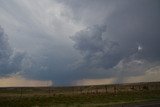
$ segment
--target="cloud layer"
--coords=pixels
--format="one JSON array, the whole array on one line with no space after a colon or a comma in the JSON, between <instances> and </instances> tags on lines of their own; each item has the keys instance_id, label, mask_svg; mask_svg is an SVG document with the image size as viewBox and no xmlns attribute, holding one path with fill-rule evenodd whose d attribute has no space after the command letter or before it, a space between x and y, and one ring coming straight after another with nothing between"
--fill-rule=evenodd
<instances>
[{"instance_id":1,"label":"cloud layer","mask_svg":"<svg viewBox=\"0 0 160 107\"><path fill-rule=\"evenodd\" d=\"M16 73L27 79L36 80L51 80L57 85L71 85L74 83L78 83L78 85L83 82L83 84L88 83L87 81L94 82L98 84L101 82L103 83L116 82L125 82L128 78L139 77L139 78L152 73L153 72L159 74L158 72L160 64L160 51L159 47L160 37L160 11L160 4L159 0L150 1L152 0L131 0L133 1L125 0L118 1L116 0L80 0L82 1L74 0L36 0L32 1L22 0L14 0L10 1L2 0L0 3L0 24L4 29L0 28L0 76L12 75ZM145 81L149 81L153 79L145 79ZM154 74L153 77L157 78ZM144 79L139 79L140 81Z\"/></svg>"},{"instance_id":2,"label":"cloud layer","mask_svg":"<svg viewBox=\"0 0 160 107\"><path fill-rule=\"evenodd\" d=\"M22 69L21 68L22 62L25 56L25 54L18 52L13 51L8 42L8 37L5 33L3 29L3 28L0 27L0 69L1 73L0 71L0 76L4 76L14 73L21 72Z\"/></svg>"},{"instance_id":3,"label":"cloud layer","mask_svg":"<svg viewBox=\"0 0 160 107\"><path fill-rule=\"evenodd\" d=\"M132 76L139 75L144 75L147 70L155 66L159 66L159 55L160 49L159 51L158 45L160 40L159 21L160 16L159 12L160 2L156 1L155 2L145 1L139 1L141 2L133 1L129 2L129 1L124 0L116 3L114 1L110 4L114 3L112 13L108 16L105 12L100 15L100 17L105 17L105 20L97 19L95 22L89 23L89 27L76 33L72 38L75 43L74 47L82 53L83 59L79 64L77 69L85 73L86 72L93 73L87 78L99 78L99 75L101 78L110 77L115 77L118 79L114 82L123 82L125 78ZM96 14L99 10L93 12L92 10L88 9L90 12L90 14L84 14L88 19L89 15ZM108 8L99 8L103 11ZM110 3L110 1L105 1L102 3ZM83 14L83 11L75 15ZM73 5L72 9L73 7L75 12L77 8L76 9ZM94 1L90 4L94 6ZM83 20L87 20L84 16ZM89 17L93 20L95 18ZM74 5L76 4L71 4Z\"/></svg>"}]
</instances>

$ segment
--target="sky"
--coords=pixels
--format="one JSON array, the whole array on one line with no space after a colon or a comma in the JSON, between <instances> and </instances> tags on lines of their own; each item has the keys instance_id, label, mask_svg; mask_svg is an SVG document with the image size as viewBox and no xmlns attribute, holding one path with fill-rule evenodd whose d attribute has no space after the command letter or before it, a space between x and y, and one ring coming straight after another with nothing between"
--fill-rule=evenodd
<instances>
[{"instance_id":1,"label":"sky","mask_svg":"<svg viewBox=\"0 0 160 107\"><path fill-rule=\"evenodd\" d=\"M90 85L109 84L122 83L143 82L160 81L160 34L160 0L0 0L0 86L59 86L82 85Z\"/></svg>"}]
</instances>

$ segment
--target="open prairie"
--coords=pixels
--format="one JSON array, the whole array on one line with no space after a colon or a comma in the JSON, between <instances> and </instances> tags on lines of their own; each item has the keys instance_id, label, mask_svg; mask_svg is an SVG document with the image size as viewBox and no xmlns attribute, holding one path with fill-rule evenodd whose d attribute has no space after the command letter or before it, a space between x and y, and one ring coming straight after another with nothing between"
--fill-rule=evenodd
<instances>
[{"instance_id":1,"label":"open prairie","mask_svg":"<svg viewBox=\"0 0 160 107\"><path fill-rule=\"evenodd\" d=\"M160 82L153 82L149 83L143 83L123 84L106 85L88 86L82 86L62 87L14 87L0 88L0 106L3 107L109 107L153 107L159 107L160 97Z\"/></svg>"}]
</instances>

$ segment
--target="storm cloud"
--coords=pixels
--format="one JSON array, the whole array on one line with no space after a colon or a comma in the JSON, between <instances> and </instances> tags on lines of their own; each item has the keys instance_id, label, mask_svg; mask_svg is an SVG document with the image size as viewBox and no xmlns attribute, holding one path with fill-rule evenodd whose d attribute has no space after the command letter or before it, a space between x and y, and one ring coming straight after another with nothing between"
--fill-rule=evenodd
<instances>
[{"instance_id":1,"label":"storm cloud","mask_svg":"<svg viewBox=\"0 0 160 107\"><path fill-rule=\"evenodd\" d=\"M160 38L160 4L159 0L150 1L152 0L119 0L121 1L113 0L80 0L82 1L74 0L36 0L32 1L22 0L14 0L10 1L2 0L0 2L0 23L4 29L0 28L0 76L10 75L16 73L28 79L42 80L51 80L56 85L70 85L77 81L98 79L107 81L107 79L116 80L113 82L125 82L126 78L144 76L154 72L158 74L160 63L160 50L159 46ZM150 78L145 81L150 81Z\"/></svg>"},{"instance_id":2,"label":"storm cloud","mask_svg":"<svg viewBox=\"0 0 160 107\"><path fill-rule=\"evenodd\" d=\"M111 68L116 65L121 58L122 57L118 54L121 54L117 51L116 47L117 48L119 44L117 42L109 40L108 39L103 36L105 35L103 35L106 30L106 26L102 26L94 25L96 26L89 27L77 33L76 34L76 35L72 37L73 41L75 41L75 46L74 44L75 49L79 50L84 56L84 58L86 62L86 64L85 64L87 67L90 66L98 67ZM87 64L89 65L86 65Z\"/></svg>"},{"instance_id":3,"label":"storm cloud","mask_svg":"<svg viewBox=\"0 0 160 107\"><path fill-rule=\"evenodd\" d=\"M142 75L149 69L155 66L159 66L160 51L159 47L160 37L160 12L159 14L160 6L160 2L156 1L153 2L149 1L139 1L141 2L133 1L130 2L125 0L119 4L118 2L114 4L116 7L111 15L107 18L107 15L103 14L101 16L106 18L105 20L101 20L102 22L97 25L96 21L88 26L86 29L82 30L75 34L72 38L75 43L74 47L81 52L83 56L83 60L78 69L80 69L87 72L88 71L101 72L100 68L101 69L105 70L105 75L112 77L117 77L120 83L120 79L124 78L129 76ZM104 78L101 73L95 73L95 75L99 74ZM108 3L111 1L107 1L103 3ZM92 10L89 10L91 14L92 14ZM92 76L88 78L93 78ZM84 12L82 11L80 14Z\"/></svg>"},{"instance_id":4,"label":"storm cloud","mask_svg":"<svg viewBox=\"0 0 160 107\"><path fill-rule=\"evenodd\" d=\"M0 69L1 73L0 71L0 76L6 76L10 74L16 73L21 71L21 66L23 59L25 56L25 54L18 52L14 52L14 51L10 46L8 42L8 38L7 33L6 35L2 27L0 25Z\"/></svg>"}]
</instances>

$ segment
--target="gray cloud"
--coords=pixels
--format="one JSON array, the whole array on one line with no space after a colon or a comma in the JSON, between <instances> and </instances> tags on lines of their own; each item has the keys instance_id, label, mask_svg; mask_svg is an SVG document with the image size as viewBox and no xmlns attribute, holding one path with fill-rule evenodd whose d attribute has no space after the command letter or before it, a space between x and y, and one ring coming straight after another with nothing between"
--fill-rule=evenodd
<instances>
[{"instance_id":1,"label":"gray cloud","mask_svg":"<svg viewBox=\"0 0 160 107\"><path fill-rule=\"evenodd\" d=\"M110 68L116 65L121 58L120 53L119 53L116 48L120 45L117 42L109 40L108 39L103 36L105 35L103 35L106 30L106 26L102 26L94 25L96 26L89 27L79 32L74 36L72 38L75 42L75 46L74 44L75 49L80 50L80 51L84 56L85 63L87 64L86 67L91 66L95 67L99 67Z\"/></svg>"},{"instance_id":2,"label":"gray cloud","mask_svg":"<svg viewBox=\"0 0 160 107\"><path fill-rule=\"evenodd\" d=\"M42 80L51 80L58 85L68 85L73 81L84 79L104 78L117 77L117 81L123 82L123 78L133 76L143 75L148 69L159 65L160 55L159 45L160 39L160 20L160 11L159 13L160 5L159 0L138 0L140 1L135 0L131 1L127 0L123 0L119 1L115 0L80 0L82 1L74 0L47 0L43 1L39 0L32 1L20 0L15 0L11 1L0 1L0 11L2 15L0 17L0 22L7 32L9 40L6 37L1 29L1 36L0 44L1 53L0 62L1 76L21 71L21 75L27 78ZM19 50L29 53L27 54L16 52Z\"/></svg>"},{"instance_id":3,"label":"gray cloud","mask_svg":"<svg viewBox=\"0 0 160 107\"><path fill-rule=\"evenodd\" d=\"M16 51L28 52L26 57L26 54L22 62L22 70L21 75L27 78L32 78L40 80L51 80L55 81L59 84L63 84L69 77L71 73L68 69L68 65L75 59L76 55L75 51L72 46L72 42L69 38L70 35L72 35L82 27L77 22L72 22L72 14L69 9L65 7L65 5L60 4L55 1L49 0L43 1L35 0L37 1L15 0L12 1L0 1L0 11L3 15L0 18L0 22L6 31L8 35L9 39L10 47ZM12 60L16 60L13 57ZM18 68L20 66L17 66L17 70Z\"/></svg>"},{"instance_id":4,"label":"gray cloud","mask_svg":"<svg viewBox=\"0 0 160 107\"><path fill-rule=\"evenodd\" d=\"M25 56L25 54L17 52L14 52L11 48L8 42L8 40L7 36L4 31L2 27L0 27L0 76L4 76L14 73L20 72L21 70L21 64L23 60L23 59Z\"/></svg>"},{"instance_id":5,"label":"gray cloud","mask_svg":"<svg viewBox=\"0 0 160 107\"><path fill-rule=\"evenodd\" d=\"M155 66L159 66L160 50L159 51L160 33L160 20L159 22L160 16L159 10L160 8L160 2L158 1L153 2L149 1L145 1L141 0L140 2L134 1L129 2L125 0L118 4L118 2L114 4L117 5L113 12L105 21L101 20L104 23L94 22L100 24L95 26L96 25L89 24L89 27L75 34L72 38L75 43L74 47L81 52L83 56L83 61L79 63L79 67L76 68L84 73L92 71L93 74L89 74L87 78L99 78L99 74L101 78L108 77L117 77L119 82L123 82L123 78L131 76L142 75L149 69ZM107 25L107 31L100 30L105 27L103 25ZM100 16L104 17L106 16L105 12ZM91 11L91 15L93 10L88 10ZM75 9L77 8L72 7ZM84 18L85 20L85 15Z\"/></svg>"}]
</instances>

